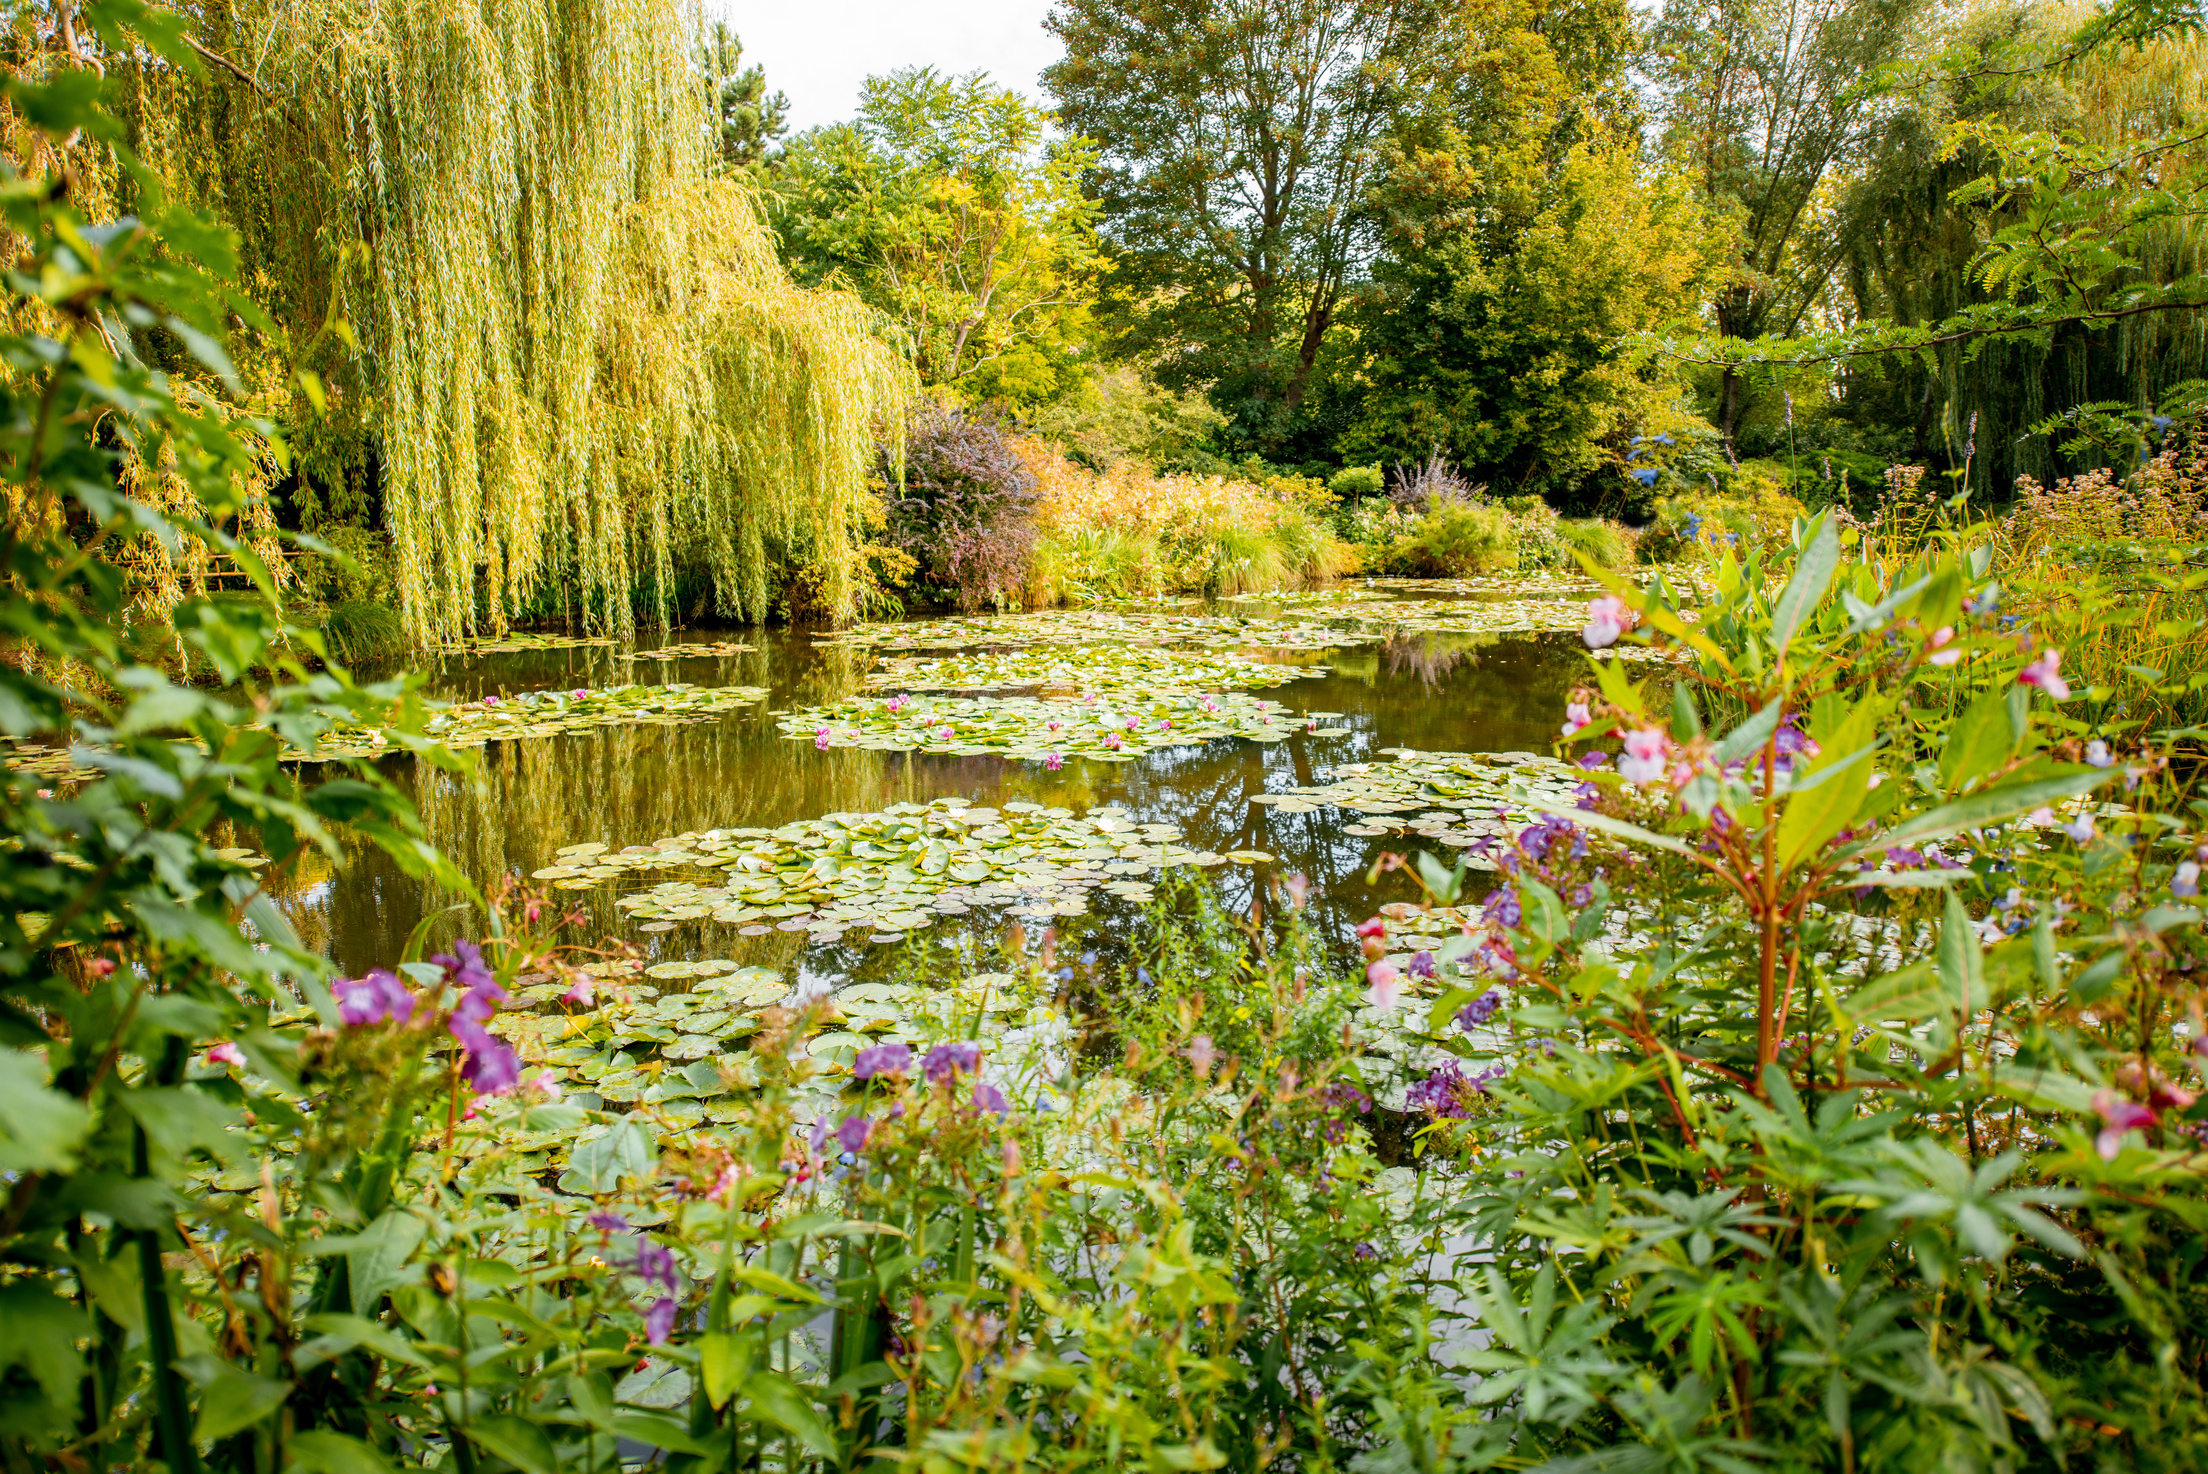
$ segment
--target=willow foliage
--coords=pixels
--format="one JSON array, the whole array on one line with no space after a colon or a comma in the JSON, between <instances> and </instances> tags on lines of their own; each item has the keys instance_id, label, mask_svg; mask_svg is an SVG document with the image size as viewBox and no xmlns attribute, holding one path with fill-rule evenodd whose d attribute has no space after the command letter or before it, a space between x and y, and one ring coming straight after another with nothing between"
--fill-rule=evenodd
<instances>
[{"instance_id":1,"label":"willow foliage","mask_svg":"<svg viewBox=\"0 0 2208 1474\"><path fill-rule=\"evenodd\" d=\"M559 611L594 629L626 632L638 608L666 617L678 576L702 574L722 612L764 617L770 559L813 567L822 604L850 613L855 525L866 511L877 442L898 425L910 378L855 298L796 287L781 271L749 189L711 171L710 82L695 68L697 17L678 0L219 0L200 10L198 39L217 61L204 79L146 64L135 72L137 143L173 184L239 228L254 285L290 338L267 347L282 383L303 366L285 420L298 425L302 503L325 517L359 516L375 470L407 631L422 643L500 627L522 610Z\"/></svg>"}]
</instances>

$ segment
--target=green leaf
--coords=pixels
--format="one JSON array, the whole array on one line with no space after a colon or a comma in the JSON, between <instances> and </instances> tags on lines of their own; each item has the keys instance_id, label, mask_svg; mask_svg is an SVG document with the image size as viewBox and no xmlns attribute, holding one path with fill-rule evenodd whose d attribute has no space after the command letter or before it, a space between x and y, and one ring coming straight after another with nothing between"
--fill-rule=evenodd
<instances>
[{"instance_id":1,"label":"green leaf","mask_svg":"<svg viewBox=\"0 0 2208 1474\"><path fill-rule=\"evenodd\" d=\"M1967 707L1946 734L1940 756L1939 769L1942 788L1953 793L1997 771L2015 753L2025 734L2014 726L2007 691L1985 693Z\"/></svg>"},{"instance_id":2,"label":"green leaf","mask_svg":"<svg viewBox=\"0 0 2208 1474\"><path fill-rule=\"evenodd\" d=\"M1838 525L1829 515L1821 515L1796 565L1794 573L1772 608L1772 641L1782 657L1795 632L1823 598L1837 569L1841 549Z\"/></svg>"},{"instance_id":3,"label":"green leaf","mask_svg":"<svg viewBox=\"0 0 2208 1474\"><path fill-rule=\"evenodd\" d=\"M763 1371L754 1373L746 1379L743 1390L751 1405L752 1412L797 1437L809 1450L823 1458L836 1459L841 1453L828 1427L807 1396L786 1378L777 1373Z\"/></svg>"},{"instance_id":4,"label":"green leaf","mask_svg":"<svg viewBox=\"0 0 2208 1474\"><path fill-rule=\"evenodd\" d=\"M220 1368L202 1389L201 1403L194 1436L202 1440L221 1439L253 1425L272 1414L290 1395L294 1384L260 1376L228 1364L218 1364Z\"/></svg>"},{"instance_id":5,"label":"green leaf","mask_svg":"<svg viewBox=\"0 0 2208 1474\"><path fill-rule=\"evenodd\" d=\"M1790 871L1828 843L1855 819L1869 790L1870 757L1877 751L1882 700L1874 691L1863 698L1823 743L1815 763L1797 772L1779 821L1776 845L1780 873Z\"/></svg>"},{"instance_id":6,"label":"green leaf","mask_svg":"<svg viewBox=\"0 0 2208 1474\"><path fill-rule=\"evenodd\" d=\"M90 1129L91 1115L84 1105L70 1096L50 1088L46 1066L40 1057L26 1050L0 1049L0 1172L10 1173L67 1171L76 1165L78 1150Z\"/></svg>"},{"instance_id":7,"label":"green leaf","mask_svg":"<svg viewBox=\"0 0 2208 1474\"><path fill-rule=\"evenodd\" d=\"M400 1272L426 1235L426 1222L413 1214L394 1209L380 1216L352 1240L353 1247L348 1248L348 1269L354 1312L373 1315L384 1294L400 1278Z\"/></svg>"},{"instance_id":8,"label":"green leaf","mask_svg":"<svg viewBox=\"0 0 2208 1474\"><path fill-rule=\"evenodd\" d=\"M545 1430L537 1423L512 1413L495 1413L471 1420L461 1431L485 1449L503 1458L528 1474L563 1474L554 1445Z\"/></svg>"},{"instance_id":9,"label":"green leaf","mask_svg":"<svg viewBox=\"0 0 2208 1474\"><path fill-rule=\"evenodd\" d=\"M597 1194L615 1191L624 1177L645 1177L655 1168L657 1156L651 1134L633 1122L625 1120L616 1122L606 1134L576 1144L570 1152L569 1165L557 1183L563 1192Z\"/></svg>"},{"instance_id":10,"label":"green leaf","mask_svg":"<svg viewBox=\"0 0 2208 1474\"><path fill-rule=\"evenodd\" d=\"M724 1407L750 1374L752 1350L750 1340L728 1332L710 1333L702 1339L700 1351L702 1382L709 1401L714 1408Z\"/></svg>"},{"instance_id":11,"label":"green leaf","mask_svg":"<svg viewBox=\"0 0 2208 1474\"><path fill-rule=\"evenodd\" d=\"M0 1326L6 1326L6 1336L0 1336L0 1368L23 1367L55 1405L73 1399L82 1365L76 1343L92 1329L84 1312L39 1281L19 1280L0 1288Z\"/></svg>"},{"instance_id":12,"label":"green leaf","mask_svg":"<svg viewBox=\"0 0 2208 1474\"><path fill-rule=\"evenodd\" d=\"M1921 961L1871 980L1840 1004L1841 1011L1851 1018L1870 1021L1912 1021L1955 1010L1961 999L1949 990L1946 981L1929 961Z\"/></svg>"},{"instance_id":13,"label":"green leaf","mask_svg":"<svg viewBox=\"0 0 2208 1474\"><path fill-rule=\"evenodd\" d=\"M1783 713L1785 701L1783 696L1775 698L1761 710L1751 716L1718 742L1713 755L1716 762L1721 766L1740 760L1761 749L1777 730Z\"/></svg>"},{"instance_id":14,"label":"green leaf","mask_svg":"<svg viewBox=\"0 0 2208 1474\"><path fill-rule=\"evenodd\" d=\"M1937 944L1937 965L1943 989L1957 997L1959 1010L1966 1013L1987 1003L1982 951L1970 918L1959 896L1950 890L1945 897L1943 917Z\"/></svg>"},{"instance_id":15,"label":"green leaf","mask_svg":"<svg viewBox=\"0 0 2208 1474\"><path fill-rule=\"evenodd\" d=\"M316 1429L291 1435L287 1445L291 1468L306 1474L391 1474L394 1466L370 1444L338 1432Z\"/></svg>"},{"instance_id":16,"label":"green leaf","mask_svg":"<svg viewBox=\"0 0 2208 1474\"><path fill-rule=\"evenodd\" d=\"M1907 819L1869 843L1851 848L1851 852L1875 845L1881 848L1918 843L1970 828L1983 827L2089 791L2117 776L2116 768L2104 771L2087 768L2052 777L2007 784L1971 795Z\"/></svg>"}]
</instances>

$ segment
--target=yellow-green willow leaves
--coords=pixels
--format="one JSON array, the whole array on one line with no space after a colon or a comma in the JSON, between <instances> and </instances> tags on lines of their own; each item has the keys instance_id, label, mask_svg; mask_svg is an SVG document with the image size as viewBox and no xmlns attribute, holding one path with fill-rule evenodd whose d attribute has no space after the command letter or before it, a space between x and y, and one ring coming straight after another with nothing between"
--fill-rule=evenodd
<instances>
[{"instance_id":1,"label":"yellow-green willow leaves","mask_svg":"<svg viewBox=\"0 0 2208 1474\"><path fill-rule=\"evenodd\" d=\"M410 638L423 645L500 631L524 609L625 636L639 611L664 619L684 579L686 612L704 590L723 614L764 616L771 564L803 578L808 600L840 618L854 609L855 528L870 507L869 473L912 388L910 369L876 339L872 314L851 295L797 288L780 268L750 189L710 170L708 88L692 62L697 18L681 0L238 0L201 11L199 41L236 65L195 80L145 62L133 71L140 148L179 194L199 200L240 230L252 286L291 340L264 346L264 386L309 369L282 414L299 427L302 508L340 515L366 507L364 446L373 447L401 612Z\"/></svg>"}]
</instances>

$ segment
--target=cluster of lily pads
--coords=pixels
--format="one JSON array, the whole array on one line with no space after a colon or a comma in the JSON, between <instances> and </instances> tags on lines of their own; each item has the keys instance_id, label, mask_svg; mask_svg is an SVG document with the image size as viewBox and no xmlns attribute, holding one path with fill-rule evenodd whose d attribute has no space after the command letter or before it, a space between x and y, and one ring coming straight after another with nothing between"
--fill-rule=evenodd
<instances>
[{"instance_id":1,"label":"cluster of lily pads","mask_svg":"<svg viewBox=\"0 0 2208 1474\"><path fill-rule=\"evenodd\" d=\"M1083 700L1046 700L1029 697L956 697L927 694L887 698L853 697L832 705L794 710L777 719L784 736L812 740L816 747L935 752L963 756L994 755L1041 761L1052 768L1073 756L1124 762L1156 748L1234 736L1258 742L1281 742L1320 713L1299 717L1278 703L1237 692L1216 694L1169 690L1153 692L1116 690L1107 696L1093 693Z\"/></svg>"},{"instance_id":2,"label":"cluster of lily pads","mask_svg":"<svg viewBox=\"0 0 2208 1474\"><path fill-rule=\"evenodd\" d=\"M518 632L509 632L497 636L446 643L438 648L447 653L480 654L532 652L574 648L601 648L613 646L616 642L612 637Z\"/></svg>"},{"instance_id":3,"label":"cluster of lily pads","mask_svg":"<svg viewBox=\"0 0 2208 1474\"><path fill-rule=\"evenodd\" d=\"M1571 805L1584 775L1556 759L1525 752L1490 754L1384 749L1392 762L1347 764L1334 767L1332 782L1256 795L1250 800L1281 813L1310 813L1326 807L1343 807L1366 818L1344 827L1347 833L1372 836L1408 831L1433 842L1462 847L1503 836L1536 820L1540 812L1528 800Z\"/></svg>"},{"instance_id":4,"label":"cluster of lily pads","mask_svg":"<svg viewBox=\"0 0 2208 1474\"><path fill-rule=\"evenodd\" d=\"M618 906L642 922L712 920L758 936L773 930L804 932L814 941L836 941L852 930L885 942L977 908L1003 908L1029 920L1082 914L1095 889L1138 902L1152 894L1152 873L1164 867L1266 861L1264 852L1212 853L1187 849L1176 826L1140 823L1115 806L1086 812L1016 800L997 808L975 806L960 798L940 798L869 813L839 813L769 829L739 828L687 833L615 851L600 843L568 846L534 876L566 889L593 888L643 871L690 872L620 897Z\"/></svg>"},{"instance_id":5,"label":"cluster of lily pads","mask_svg":"<svg viewBox=\"0 0 2208 1474\"><path fill-rule=\"evenodd\" d=\"M1465 634L1543 633L1580 630L1587 622L1586 602L1536 599L1488 600L1478 598L1451 600L1407 600L1344 611L1343 617L1363 623L1384 623L1421 632Z\"/></svg>"},{"instance_id":6,"label":"cluster of lily pads","mask_svg":"<svg viewBox=\"0 0 2208 1474\"><path fill-rule=\"evenodd\" d=\"M440 711L425 724L425 735L449 748L469 748L495 740L544 736L585 728L615 725L672 725L701 721L766 699L767 689L753 686L703 687L680 683L532 692L508 696L491 696ZM289 758L311 761L373 756L396 745L385 728L345 727L324 734L312 751L291 751Z\"/></svg>"},{"instance_id":7,"label":"cluster of lily pads","mask_svg":"<svg viewBox=\"0 0 2208 1474\"><path fill-rule=\"evenodd\" d=\"M911 690L981 690L1005 687L1038 686L1086 691L1260 689L1326 673L1326 666L1299 666L1256 660L1234 651L1175 651L1154 645L1103 644L1071 647L1045 646L931 658L888 657L864 681L869 688Z\"/></svg>"},{"instance_id":8,"label":"cluster of lily pads","mask_svg":"<svg viewBox=\"0 0 2208 1474\"><path fill-rule=\"evenodd\" d=\"M894 651L929 651L1041 645L1080 646L1100 644L1193 645L1220 648L1319 650L1377 642L1379 633L1308 620L1287 620L1185 613L1127 612L1093 609L1049 609L1017 614L962 616L918 623L862 625L820 638L818 643Z\"/></svg>"},{"instance_id":9,"label":"cluster of lily pads","mask_svg":"<svg viewBox=\"0 0 2208 1474\"><path fill-rule=\"evenodd\" d=\"M669 645L656 650L637 652L635 658L641 659L666 660L700 657L716 657L756 652L758 646L730 641L686 643Z\"/></svg>"}]
</instances>

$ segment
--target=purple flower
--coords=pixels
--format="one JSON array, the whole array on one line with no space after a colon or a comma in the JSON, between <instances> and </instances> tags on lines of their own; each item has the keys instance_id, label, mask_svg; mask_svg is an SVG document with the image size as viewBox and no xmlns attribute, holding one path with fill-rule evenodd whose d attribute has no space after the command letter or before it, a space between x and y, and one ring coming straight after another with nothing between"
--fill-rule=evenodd
<instances>
[{"instance_id":1,"label":"purple flower","mask_svg":"<svg viewBox=\"0 0 2208 1474\"><path fill-rule=\"evenodd\" d=\"M1407 968L1409 975L1416 978L1431 979L1437 976L1437 969L1432 951L1420 951L1411 958Z\"/></svg>"},{"instance_id":2,"label":"purple flower","mask_svg":"<svg viewBox=\"0 0 2208 1474\"><path fill-rule=\"evenodd\" d=\"M1591 771L1607 766L1610 760L1610 755L1600 751L1590 750L1582 755L1577 761L1577 766L1584 770Z\"/></svg>"},{"instance_id":3,"label":"purple flower","mask_svg":"<svg viewBox=\"0 0 2208 1474\"><path fill-rule=\"evenodd\" d=\"M1582 782L1574 788L1575 807L1584 810L1594 810L1600 795L1600 788L1591 782Z\"/></svg>"},{"instance_id":4,"label":"purple flower","mask_svg":"<svg viewBox=\"0 0 2208 1474\"><path fill-rule=\"evenodd\" d=\"M1521 902L1514 887L1504 887L1490 893L1483 903L1483 914L1488 921L1507 928L1515 928L1522 922L1523 916Z\"/></svg>"},{"instance_id":5,"label":"purple flower","mask_svg":"<svg viewBox=\"0 0 2208 1474\"><path fill-rule=\"evenodd\" d=\"M1498 990L1490 989L1460 1009L1455 1016L1455 1023L1459 1030L1468 1033L1487 1022L1504 1002L1504 995Z\"/></svg>"},{"instance_id":6,"label":"purple flower","mask_svg":"<svg viewBox=\"0 0 2208 1474\"><path fill-rule=\"evenodd\" d=\"M1423 1111L1437 1118L1464 1119L1469 1116L1469 1097L1474 1094L1485 1094L1488 1083L1505 1072L1501 1064L1468 1076L1455 1061L1451 1059L1423 1080L1412 1085L1406 1093L1406 1108Z\"/></svg>"},{"instance_id":7,"label":"purple flower","mask_svg":"<svg viewBox=\"0 0 2208 1474\"><path fill-rule=\"evenodd\" d=\"M479 946L461 939L454 943L452 953L434 955L429 961L445 969L448 979L467 994L481 996L494 1004L506 1001L508 995L498 983L492 971L484 961Z\"/></svg>"},{"instance_id":8,"label":"purple flower","mask_svg":"<svg viewBox=\"0 0 2208 1474\"><path fill-rule=\"evenodd\" d=\"M973 1102L975 1109L1002 1117L1009 1112L1010 1104L1003 1092L993 1084L978 1080L974 1085Z\"/></svg>"},{"instance_id":9,"label":"purple flower","mask_svg":"<svg viewBox=\"0 0 2208 1474\"><path fill-rule=\"evenodd\" d=\"M677 1303L673 1298L663 1297L655 1301L645 1314L646 1335L649 1343L655 1346L664 1343L672 1332L678 1309Z\"/></svg>"},{"instance_id":10,"label":"purple flower","mask_svg":"<svg viewBox=\"0 0 2208 1474\"><path fill-rule=\"evenodd\" d=\"M449 1031L463 1048L461 1073L475 1092L482 1095L497 1095L512 1089L520 1080L521 1061L509 1045L489 1032L480 1021L465 1016L456 1010L448 1025Z\"/></svg>"},{"instance_id":11,"label":"purple flower","mask_svg":"<svg viewBox=\"0 0 2208 1474\"><path fill-rule=\"evenodd\" d=\"M893 1042L872 1046L858 1052L854 1059L852 1071L855 1078L865 1080L885 1076L900 1076L911 1072L913 1060L912 1050L906 1044Z\"/></svg>"},{"instance_id":12,"label":"purple flower","mask_svg":"<svg viewBox=\"0 0 2208 1474\"><path fill-rule=\"evenodd\" d=\"M864 1149L876 1125L870 1118L863 1116L852 1116L844 1119L836 1128L835 1137L842 1149L855 1154Z\"/></svg>"},{"instance_id":13,"label":"purple flower","mask_svg":"<svg viewBox=\"0 0 2208 1474\"><path fill-rule=\"evenodd\" d=\"M978 1072L980 1066L981 1050L979 1043L971 1041L951 1041L936 1045L928 1054L923 1063L923 1070L930 1083L943 1083L961 1071Z\"/></svg>"},{"instance_id":14,"label":"purple flower","mask_svg":"<svg viewBox=\"0 0 2208 1474\"><path fill-rule=\"evenodd\" d=\"M607 1233L627 1233L633 1231L633 1227L623 1216L609 1211L601 1210L590 1215L586 1221L592 1227Z\"/></svg>"},{"instance_id":15,"label":"purple flower","mask_svg":"<svg viewBox=\"0 0 2208 1474\"><path fill-rule=\"evenodd\" d=\"M333 986L342 1022L351 1026L363 1026L388 1020L403 1023L411 1018L417 1000L395 973L384 969L374 969L361 979L340 979Z\"/></svg>"},{"instance_id":16,"label":"purple flower","mask_svg":"<svg viewBox=\"0 0 2208 1474\"><path fill-rule=\"evenodd\" d=\"M680 1290L676 1258L670 1250L646 1237L639 1239L636 1259L633 1267L636 1274L647 1282L661 1285L669 1295L679 1294Z\"/></svg>"}]
</instances>

